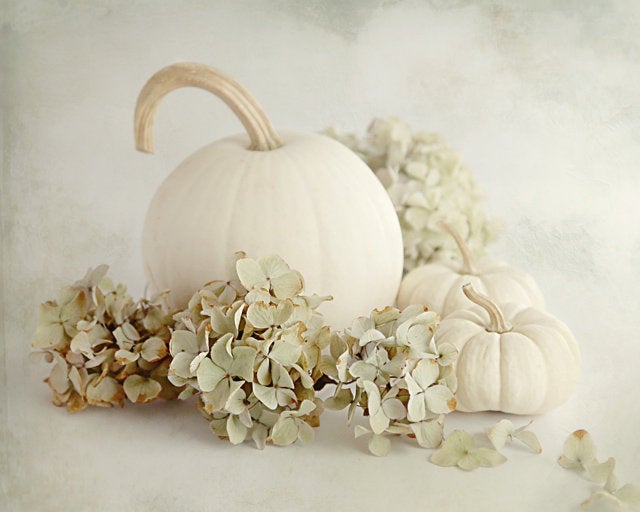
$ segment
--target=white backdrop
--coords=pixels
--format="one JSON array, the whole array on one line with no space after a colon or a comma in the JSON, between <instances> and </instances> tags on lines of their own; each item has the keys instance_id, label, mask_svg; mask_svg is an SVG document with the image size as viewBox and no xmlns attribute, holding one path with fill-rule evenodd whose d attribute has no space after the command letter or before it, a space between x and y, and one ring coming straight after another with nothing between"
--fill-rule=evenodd
<instances>
[{"instance_id":1,"label":"white backdrop","mask_svg":"<svg viewBox=\"0 0 640 512\"><path fill-rule=\"evenodd\" d=\"M368 510L425 505L454 510L574 510L589 494L591 485L554 464L565 437L578 427L593 433L602 456L617 456L620 481L640 483L640 404L635 394L640 385L640 117L640 4L633 1L325 1L65 1L1 0L2 128L2 444L2 510L89 510L255 510ZM139 241L144 214L157 185L185 157L212 140L241 130L240 124L218 99L193 88L168 95L157 116L155 157L133 151L132 118L137 93L151 73L172 62L187 60L214 65L233 75L260 100L276 127L317 131L329 125L362 133L373 116L395 115L421 129L440 132L463 155L487 197L487 211L507 221L507 229L491 252L535 275L546 296L549 310L569 324L583 347L584 380L569 404L533 422L545 450L539 457L512 450L504 467L470 473L430 465L427 452L398 441L386 460L367 455L363 440L354 441L341 413L326 413L314 445L257 451L249 444L234 448L216 439L190 403L128 407L123 410L87 410L73 417L49 404L49 389L40 382L47 370L27 360L38 304L100 262L110 263L114 279L128 283L135 297L144 290ZM447 425L478 432L502 416L456 414Z\"/></svg>"}]
</instances>

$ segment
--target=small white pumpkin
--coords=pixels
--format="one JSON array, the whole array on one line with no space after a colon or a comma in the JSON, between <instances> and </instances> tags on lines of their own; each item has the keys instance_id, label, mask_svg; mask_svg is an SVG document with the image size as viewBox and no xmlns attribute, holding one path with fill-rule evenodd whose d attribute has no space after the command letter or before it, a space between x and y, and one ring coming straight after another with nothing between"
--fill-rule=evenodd
<instances>
[{"instance_id":1,"label":"small white pumpkin","mask_svg":"<svg viewBox=\"0 0 640 512\"><path fill-rule=\"evenodd\" d=\"M436 337L436 344L450 343L460 351L455 366L458 385L456 395L458 404L457 409L464 412L489 411L499 411L515 414L541 414L565 402L574 390L579 380L581 371L581 358L576 340L566 325L548 313L520 304L510 303L498 305L486 296L476 292L470 284L463 286L463 293L477 305L454 312L441 321Z\"/></svg>"},{"instance_id":2,"label":"small white pumpkin","mask_svg":"<svg viewBox=\"0 0 640 512\"><path fill-rule=\"evenodd\" d=\"M160 186L148 210L143 233L143 256L147 278L155 291L170 289L172 305L183 308L195 290L209 280L224 277L234 263L234 253L241 250L253 255L279 254L305 276L307 290L323 294L331 293L335 300L322 306L326 321L336 327L344 327L355 317L394 301L402 275L403 249L400 226L392 203L380 182L362 160L339 142L321 135L290 132L276 133L260 106L241 85L218 70L199 64L181 62L162 69L149 80L140 93L135 114L135 132L137 149L152 153L152 125L156 110L163 96L174 89L187 86L198 87L216 94L234 111L248 133L222 139L202 148L186 159ZM266 275L279 269L265 269Z\"/></svg>"},{"instance_id":3,"label":"small white pumpkin","mask_svg":"<svg viewBox=\"0 0 640 512\"><path fill-rule=\"evenodd\" d=\"M453 237L460 250L462 261L445 261L427 264L412 270L403 278L397 299L398 307L402 309L413 304L422 304L445 317L451 312L468 307L468 301L462 291L462 286L468 282L480 291L487 294L499 302L516 302L544 310L545 304L543 296L532 276L520 270L489 258L483 258L476 262L470 250L458 232L444 221L438 224Z\"/></svg>"}]
</instances>

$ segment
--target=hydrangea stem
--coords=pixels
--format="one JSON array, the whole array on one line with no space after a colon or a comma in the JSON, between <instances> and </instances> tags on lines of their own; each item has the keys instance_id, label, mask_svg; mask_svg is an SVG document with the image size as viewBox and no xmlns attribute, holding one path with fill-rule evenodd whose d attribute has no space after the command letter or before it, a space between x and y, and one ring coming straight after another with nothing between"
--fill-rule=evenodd
<instances>
[{"instance_id":1,"label":"hydrangea stem","mask_svg":"<svg viewBox=\"0 0 640 512\"><path fill-rule=\"evenodd\" d=\"M487 331L501 334L511 331L513 327L510 323L506 321L504 315L496 303L492 301L489 297L478 292L473 288L471 284L467 284L462 287L463 291L467 298L487 311L489 315L490 321L489 325L487 327Z\"/></svg>"},{"instance_id":2,"label":"hydrangea stem","mask_svg":"<svg viewBox=\"0 0 640 512\"><path fill-rule=\"evenodd\" d=\"M156 111L162 98L171 91L183 87L197 87L213 93L225 102L241 121L251 140L250 150L267 151L283 146L281 141L261 107L248 91L233 79L219 70L197 63L178 63L166 67L154 74L148 81L140 92L136 106L134 123L136 148L142 152L153 153L152 131Z\"/></svg>"},{"instance_id":3,"label":"hydrangea stem","mask_svg":"<svg viewBox=\"0 0 640 512\"><path fill-rule=\"evenodd\" d=\"M448 233L455 241L463 259L461 273L465 274L474 275L477 273L477 269L475 265L475 259L470 249L458 231L454 229L451 225L444 221L440 221L438 224L440 228Z\"/></svg>"}]
</instances>

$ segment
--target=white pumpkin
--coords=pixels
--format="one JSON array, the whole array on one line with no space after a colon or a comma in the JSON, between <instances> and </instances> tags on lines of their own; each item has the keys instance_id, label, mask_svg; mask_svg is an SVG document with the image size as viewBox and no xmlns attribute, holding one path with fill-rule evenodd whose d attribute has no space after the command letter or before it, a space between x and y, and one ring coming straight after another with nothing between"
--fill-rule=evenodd
<instances>
[{"instance_id":1,"label":"white pumpkin","mask_svg":"<svg viewBox=\"0 0 640 512\"><path fill-rule=\"evenodd\" d=\"M422 304L445 317L451 312L468 307L468 301L462 291L462 286L470 282L476 289L487 294L499 302L516 302L544 310L545 304L543 296L533 277L522 271L490 258L483 258L476 262L470 250L458 232L445 222L439 222L440 226L454 238L459 248L463 262L448 261L426 264L411 271L403 278L397 298L398 307L402 309L413 304Z\"/></svg>"},{"instance_id":2,"label":"white pumpkin","mask_svg":"<svg viewBox=\"0 0 640 512\"><path fill-rule=\"evenodd\" d=\"M199 87L218 95L236 113L248 133L222 139L202 148L189 157L162 183L149 207L143 233L143 253L146 276L154 290L170 289L172 304L177 307L185 306L191 294L206 282L227 276L235 261L234 253L241 250L254 257L277 253L305 276L307 291L332 295L335 299L321 308L329 324L339 328L349 324L353 318L394 301L402 275L403 249L400 226L391 200L373 173L354 153L338 142L322 135L290 132L276 133L261 108L242 86L219 71L200 64L182 63L166 67L154 75L142 89L136 108L135 127L137 149L152 153L152 126L155 112L162 97L176 88L187 86Z\"/></svg>"},{"instance_id":3,"label":"white pumpkin","mask_svg":"<svg viewBox=\"0 0 640 512\"><path fill-rule=\"evenodd\" d=\"M573 391L579 380L581 371L581 357L576 340L566 325L548 313L520 304L510 303L498 305L486 296L475 291L471 285L465 285L463 293L477 305L454 312L441 321L436 337L436 344L450 343L460 351L455 366L458 385L456 395L458 410L466 412L487 411L499 411L515 414L541 414L565 402Z\"/></svg>"}]
</instances>

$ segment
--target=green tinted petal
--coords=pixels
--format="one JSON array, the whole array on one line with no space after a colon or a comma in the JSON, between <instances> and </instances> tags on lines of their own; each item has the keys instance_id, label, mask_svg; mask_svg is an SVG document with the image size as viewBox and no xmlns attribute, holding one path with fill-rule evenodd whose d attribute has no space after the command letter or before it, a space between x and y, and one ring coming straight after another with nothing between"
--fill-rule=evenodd
<instances>
[{"instance_id":1,"label":"green tinted petal","mask_svg":"<svg viewBox=\"0 0 640 512\"><path fill-rule=\"evenodd\" d=\"M428 388L425 393L425 399L427 407L430 411L439 414L445 414L454 410L455 410L457 404L453 394L448 387L441 385L436 385Z\"/></svg>"},{"instance_id":2,"label":"green tinted petal","mask_svg":"<svg viewBox=\"0 0 640 512\"><path fill-rule=\"evenodd\" d=\"M204 358L199 365L196 374L198 385L203 392L212 392L220 382L226 375L226 371L215 364L208 358Z\"/></svg>"},{"instance_id":3,"label":"green tinted petal","mask_svg":"<svg viewBox=\"0 0 640 512\"><path fill-rule=\"evenodd\" d=\"M290 445L297 440L299 430L295 420L289 416L281 416L272 429L271 438L274 444L282 446Z\"/></svg>"},{"instance_id":4,"label":"green tinted petal","mask_svg":"<svg viewBox=\"0 0 640 512\"><path fill-rule=\"evenodd\" d=\"M313 429L310 425L303 421L297 421L298 431L298 439L303 443L307 443L313 441L315 434Z\"/></svg>"},{"instance_id":5,"label":"green tinted petal","mask_svg":"<svg viewBox=\"0 0 640 512\"><path fill-rule=\"evenodd\" d=\"M267 407L272 410L276 409L278 405L276 394L276 389L271 387L264 386L254 382L253 385L253 392L256 397L261 402Z\"/></svg>"},{"instance_id":6,"label":"green tinted petal","mask_svg":"<svg viewBox=\"0 0 640 512\"><path fill-rule=\"evenodd\" d=\"M155 380L138 375L130 375L125 381L123 385L124 392L130 401L136 403L144 403L149 402L158 397L162 389L161 384Z\"/></svg>"},{"instance_id":7,"label":"green tinted petal","mask_svg":"<svg viewBox=\"0 0 640 512\"><path fill-rule=\"evenodd\" d=\"M387 455L390 449L390 442L389 438L383 435L374 434L370 439L368 445L369 450L372 454L377 456L382 457Z\"/></svg>"},{"instance_id":8,"label":"green tinted petal","mask_svg":"<svg viewBox=\"0 0 640 512\"><path fill-rule=\"evenodd\" d=\"M249 258L246 258L236 261L236 269L238 277L243 286L248 290L250 290L256 287L262 288L267 286L268 283L264 272L258 262Z\"/></svg>"},{"instance_id":9,"label":"green tinted petal","mask_svg":"<svg viewBox=\"0 0 640 512\"><path fill-rule=\"evenodd\" d=\"M246 346L242 346L233 348L233 361L230 366L230 374L233 376L239 377L248 382L252 382L254 375L254 364L257 354L256 350L254 348Z\"/></svg>"},{"instance_id":10,"label":"green tinted petal","mask_svg":"<svg viewBox=\"0 0 640 512\"><path fill-rule=\"evenodd\" d=\"M271 279L271 287L275 296L279 299L285 299L290 298L300 293L303 288L303 283L298 274L294 272L289 272Z\"/></svg>"},{"instance_id":11,"label":"green tinted petal","mask_svg":"<svg viewBox=\"0 0 640 512\"><path fill-rule=\"evenodd\" d=\"M174 357L181 352L186 352L194 355L198 353L198 343L196 335L190 331L182 330L177 330L172 333L170 344L170 352Z\"/></svg>"},{"instance_id":12,"label":"green tinted petal","mask_svg":"<svg viewBox=\"0 0 640 512\"><path fill-rule=\"evenodd\" d=\"M235 445L242 443L246 438L248 431L247 427L243 424L237 416L231 414L227 419L226 429L229 437L230 442Z\"/></svg>"},{"instance_id":13,"label":"green tinted petal","mask_svg":"<svg viewBox=\"0 0 640 512\"><path fill-rule=\"evenodd\" d=\"M441 418L410 424L411 429L414 434L419 445L424 448L435 448L441 444L443 436L443 422Z\"/></svg>"}]
</instances>

